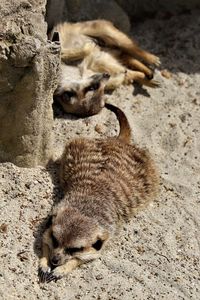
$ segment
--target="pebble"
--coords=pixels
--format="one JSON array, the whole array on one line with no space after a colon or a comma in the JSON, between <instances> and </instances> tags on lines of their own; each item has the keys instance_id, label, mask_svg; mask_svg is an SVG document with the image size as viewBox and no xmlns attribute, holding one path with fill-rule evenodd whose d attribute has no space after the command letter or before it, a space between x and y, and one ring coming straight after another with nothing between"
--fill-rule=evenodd
<instances>
[{"instance_id":1,"label":"pebble","mask_svg":"<svg viewBox=\"0 0 200 300\"><path fill-rule=\"evenodd\" d=\"M104 127L102 125L98 124L96 124L95 129L96 132L100 134L104 132Z\"/></svg>"},{"instance_id":2,"label":"pebble","mask_svg":"<svg viewBox=\"0 0 200 300\"><path fill-rule=\"evenodd\" d=\"M166 78L169 79L172 77L171 71L170 73L169 71L165 69L161 71L161 75Z\"/></svg>"}]
</instances>

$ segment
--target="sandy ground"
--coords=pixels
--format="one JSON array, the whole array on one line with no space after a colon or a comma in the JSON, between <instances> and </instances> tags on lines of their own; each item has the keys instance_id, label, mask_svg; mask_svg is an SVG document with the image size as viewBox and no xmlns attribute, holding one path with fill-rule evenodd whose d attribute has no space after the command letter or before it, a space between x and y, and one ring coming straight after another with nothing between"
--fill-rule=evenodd
<instances>
[{"instance_id":1,"label":"sandy ground","mask_svg":"<svg viewBox=\"0 0 200 300\"><path fill-rule=\"evenodd\" d=\"M57 167L51 164L47 169L40 167L33 169L20 169L10 163L0 164L0 236L1 240L0 257L0 299L82 299L86 300L99 299L142 299L200 299L200 197L199 193L200 181L200 58L200 12L196 11L190 14L172 17L169 21L163 18L146 21L142 24L138 24L133 30L134 35L142 46L159 55L162 61L162 66L156 73L156 77L162 84L161 89L122 87L109 96L109 100L125 110L132 126L134 141L150 150L158 166L161 176L161 194L145 211L140 213L128 224L124 225L120 234L99 259L74 271L65 278L55 283L40 285L37 278L38 257L40 250L40 237L45 218L51 210L52 204L62 196L57 177ZM99 115L83 120L63 115L57 110L54 128L55 136L55 154L60 154L66 141L73 137L84 136L96 137L116 134L118 125L114 116L105 109ZM163 68L170 72L167 77L162 75ZM97 123L101 133L94 130Z\"/></svg>"}]
</instances>

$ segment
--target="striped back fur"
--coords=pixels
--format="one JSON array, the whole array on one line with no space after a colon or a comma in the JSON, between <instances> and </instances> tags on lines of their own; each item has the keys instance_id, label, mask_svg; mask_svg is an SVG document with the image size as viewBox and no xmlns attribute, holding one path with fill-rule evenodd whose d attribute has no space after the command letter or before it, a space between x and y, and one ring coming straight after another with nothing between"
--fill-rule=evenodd
<instances>
[{"instance_id":1,"label":"striped back fur","mask_svg":"<svg viewBox=\"0 0 200 300\"><path fill-rule=\"evenodd\" d=\"M130 144L131 130L127 119L124 113L118 108L108 103L106 107L115 113L120 123L120 132L118 137L99 139L76 139L67 144L61 160L61 181L66 193L65 198L69 206L77 209L83 214L89 217L95 218L103 226L114 229L116 222L120 219L127 219L135 213L139 209L145 206L155 195L158 184L158 178L156 169L152 160L148 152L137 147L137 146Z\"/></svg>"}]
</instances>

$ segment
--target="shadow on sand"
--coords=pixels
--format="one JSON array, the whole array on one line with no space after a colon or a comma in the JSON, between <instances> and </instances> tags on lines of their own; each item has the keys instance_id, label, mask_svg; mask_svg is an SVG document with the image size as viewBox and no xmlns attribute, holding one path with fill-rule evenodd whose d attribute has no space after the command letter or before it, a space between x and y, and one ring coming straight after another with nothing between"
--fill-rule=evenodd
<instances>
[{"instance_id":1,"label":"shadow on sand","mask_svg":"<svg viewBox=\"0 0 200 300\"><path fill-rule=\"evenodd\" d=\"M49 173L51 177L53 185L54 185L53 192L53 203L52 207L53 207L62 199L64 195L59 182L59 172L60 162L59 160L55 161L51 160L47 163L46 169ZM51 213L51 211L50 211L45 219L44 218L40 224L38 224L38 225L34 232L35 241L34 242L34 251L38 257L39 256L41 255L41 250L42 236L48 225L50 219Z\"/></svg>"},{"instance_id":2,"label":"shadow on sand","mask_svg":"<svg viewBox=\"0 0 200 300\"><path fill-rule=\"evenodd\" d=\"M161 69L167 69L173 73L182 72L188 74L192 74L200 72L200 26L200 10L196 9L197 10L188 11L183 14L170 16L159 15L155 18L146 20L141 23L135 23L133 26L132 33L139 45L155 54L159 56L162 62Z\"/></svg>"}]
</instances>

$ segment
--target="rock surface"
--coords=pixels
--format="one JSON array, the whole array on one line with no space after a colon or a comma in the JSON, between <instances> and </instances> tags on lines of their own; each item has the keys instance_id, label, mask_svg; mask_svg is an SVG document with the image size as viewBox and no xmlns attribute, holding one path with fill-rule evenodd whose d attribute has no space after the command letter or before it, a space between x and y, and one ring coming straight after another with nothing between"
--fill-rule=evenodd
<instances>
[{"instance_id":1,"label":"rock surface","mask_svg":"<svg viewBox=\"0 0 200 300\"><path fill-rule=\"evenodd\" d=\"M51 156L52 146L52 127L53 123L52 102L52 96L57 84L58 69L59 61L59 50L53 45L48 45L46 36L47 26L44 20L45 6L43 1L24 1L18 0L14 2L12 0L0 3L0 15L1 19L0 30L0 162L8 161L12 162L19 166L35 166L41 164L45 164Z\"/></svg>"},{"instance_id":2,"label":"rock surface","mask_svg":"<svg viewBox=\"0 0 200 300\"><path fill-rule=\"evenodd\" d=\"M103 300L161 300L200 299L199 273L200 265L200 220L199 216L200 206L200 100L199 84L200 80L200 60L199 53L200 37L199 33L200 23L200 11L195 11L190 14L175 16L169 19L152 19L134 26L132 33L142 47L160 56L162 63L161 68L156 73L155 78L161 81L161 88L153 90L149 88L141 89L137 86L133 87L120 87L108 99L123 108L129 118L133 131L133 140L140 145L145 146L150 150L160 171L161 177L160 196L150 206L140 213L128 224L124 224L122 230L104 253L100 259L79 268L57 283L39 285L37 274L41 232L44 221L51 209L54 202L58 201L62 195L58 181L57 167L53 165L46 168L40 167L29 169L19 168L10 163L0 164L0 265L0 298L4 300L19 299L33 300L37 299L50 300L60 299ZM114 116L105 109L99 115L84 119L79 119L63 114L57 110L53 128L54 136L54 152L58 156L62 153L65 142L74 137L102 137L116 134L118 126ZM167 70L172 76L161 76L162 70ZM97 126L103 129L96 131Z\"/></svg>"}]
</instances>

